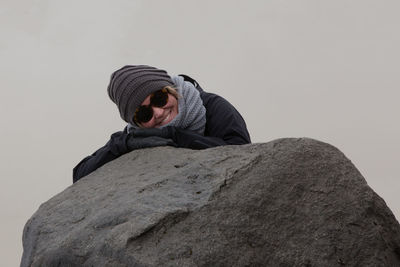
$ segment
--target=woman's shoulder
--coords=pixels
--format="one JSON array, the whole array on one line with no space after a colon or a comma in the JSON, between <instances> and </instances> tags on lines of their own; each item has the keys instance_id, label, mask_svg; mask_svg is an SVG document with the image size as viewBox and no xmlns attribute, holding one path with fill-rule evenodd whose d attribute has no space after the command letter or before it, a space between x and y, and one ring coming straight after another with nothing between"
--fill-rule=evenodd
<instances>
[{"instance_id":1,"label":"woman's shoulder","mask_svg":"<svg viewBox=\"0 0 400 267\"><path fill-rule=\"evenodd\" d=\"M213 106L221 108L231 107L232 105L226 99L221 96L214 93L206 92L205 93L204 91L200 93L200 96L203 102L203 104L206 108L207 110L207 107L213 107Z\"/></svg>"}]
</instances>

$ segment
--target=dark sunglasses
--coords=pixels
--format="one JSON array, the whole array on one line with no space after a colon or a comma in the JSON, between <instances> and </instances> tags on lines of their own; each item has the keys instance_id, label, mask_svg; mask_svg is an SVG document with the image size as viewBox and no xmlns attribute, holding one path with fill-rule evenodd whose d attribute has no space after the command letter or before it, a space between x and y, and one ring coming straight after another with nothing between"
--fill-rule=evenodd
<instances>
[{"instance_id":1,"label":"dark sunglasses","mask_svg":"<svg viewBox=\"0 0 400 267\"><path fill-rule=\"evenodd\" d=\"M153 111L152 107L162 107L166 105L168 101L168 90L164 88L155 92L150 95L150 104L148 105L142 105L137 108L134 115L134 121L137 123L144 123L150 121L153 116Z\"/></svg>"}]
</instances>

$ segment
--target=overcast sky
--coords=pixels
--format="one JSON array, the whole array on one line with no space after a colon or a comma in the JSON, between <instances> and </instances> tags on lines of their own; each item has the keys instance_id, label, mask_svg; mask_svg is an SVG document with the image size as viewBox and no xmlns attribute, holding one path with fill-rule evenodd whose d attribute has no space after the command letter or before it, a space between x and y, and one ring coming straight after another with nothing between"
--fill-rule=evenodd
<instances>
[{"instance_id":1,"label":"overcast sky","mask_svg":"<svg viewBox=\"0 0 400 267\"><path fill-rule=\"evenodd\" d=\"M42 203L72 184L72 168L84 157L106 143L110 135L124 127L115 105L109 100L106 90L111 72L127 64L146 64L165 69L171 74L185 73L197 79L205 90L222 95L238 109L246 120L253 142L265 142L284 137L310 137L332 144L341 150L359 169L369 184L386 202L396 216L400 218L399 186L400 84L400 30L399 1L375 0L302 0L247 1L175 0L92 0L82 1L40 0L20 1L2 0L0 7L0 58L1 176L2 182L0 200L2 214L0 247L3 266L18 266L22 252L22 228Z\"/></svg>"}]
</instances>

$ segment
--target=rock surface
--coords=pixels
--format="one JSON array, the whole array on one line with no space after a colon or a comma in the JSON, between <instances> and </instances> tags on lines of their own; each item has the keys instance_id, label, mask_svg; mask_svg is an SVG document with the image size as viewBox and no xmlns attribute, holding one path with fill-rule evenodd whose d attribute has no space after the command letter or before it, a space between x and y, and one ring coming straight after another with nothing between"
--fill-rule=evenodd
<instances>
[{"instance_id":1,"label":"rock surface","mask_svg":"<svg viewBox=\"0 0 400 267\"><path fill-rule=\"evenodd\" d=\"M240 146L227 146L198 151L168 147L163 147L134 151L111 162L71 186L42 205L26 224L23 236L24 251L21 266L248 266L400 266L400 226L382 199L373 192L357 169L341 152L331 145L307 138L296 139L277 139L269 143Z\"/></svg>"}]
</instances>

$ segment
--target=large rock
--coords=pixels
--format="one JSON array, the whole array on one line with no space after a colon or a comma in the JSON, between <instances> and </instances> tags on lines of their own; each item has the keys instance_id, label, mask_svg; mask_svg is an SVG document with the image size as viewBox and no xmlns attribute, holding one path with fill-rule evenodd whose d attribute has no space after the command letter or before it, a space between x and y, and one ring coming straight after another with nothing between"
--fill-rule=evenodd
<instances>
[{"instance_id":1,"label":"large rock","mask_svg":"<svg viewBox=\"0 0 400 267\"><path fill-rule=\"evenodd\" d=\"M24 252L20 266L243 266L400 266L400 226L382 199L373 192L357 169L341 152L332 146L312 139L280 139L269 143L240 146L228 146L198 151L165 147L134 151L104 166L43 204L26 224L23 236Z\"/></svg>"}]
</instances>

